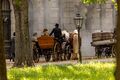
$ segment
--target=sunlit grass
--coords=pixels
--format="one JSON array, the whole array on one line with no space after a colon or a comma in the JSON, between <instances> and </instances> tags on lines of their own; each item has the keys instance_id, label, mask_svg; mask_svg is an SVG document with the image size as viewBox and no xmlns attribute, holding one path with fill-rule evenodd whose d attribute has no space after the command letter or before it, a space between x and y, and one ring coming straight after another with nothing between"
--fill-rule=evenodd
<instances>
[{"instance_id":1,"label":"sunlit grass","mask_svg":"<svg viewBox=\"0 0 120 80\"><path fill-rule=\"evenodd\" d=\"M41 66L29 68L14 68L9 70L8 72L8 76L9 80L114 80L114 76L113 73L114 75L115 64L113 63L90 63L88 64L84 64L68 65L51 65Z\"/></svg>"}]
</instances>

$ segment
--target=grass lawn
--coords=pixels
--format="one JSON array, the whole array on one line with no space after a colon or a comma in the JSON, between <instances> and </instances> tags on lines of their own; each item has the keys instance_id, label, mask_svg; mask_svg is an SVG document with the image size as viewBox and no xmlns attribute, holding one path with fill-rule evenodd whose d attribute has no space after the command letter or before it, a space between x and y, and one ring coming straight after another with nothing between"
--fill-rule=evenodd
<instances>
[{"instance_id":1,"label":"grass lawn","mask_svg":"<svg viewBox=\"0 0 120 80\"><path fill-rule=\"evenodd\" d=\"M8 76L9 80L114 80L114 75L113 77L115 66L115 64L113 63L91 63L93 62L86 64L67 65L54 65L50 64L52 65L41 66L29 68L13 68L9 70L8 71Z\"/></svg>"}]
</instances>

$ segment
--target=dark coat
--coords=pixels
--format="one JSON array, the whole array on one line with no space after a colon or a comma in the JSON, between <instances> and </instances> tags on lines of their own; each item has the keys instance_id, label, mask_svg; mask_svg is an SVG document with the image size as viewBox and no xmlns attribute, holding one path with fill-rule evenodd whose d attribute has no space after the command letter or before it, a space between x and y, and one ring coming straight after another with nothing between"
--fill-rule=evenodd
<instances>
[{"instance_id":1,"label":"dark coat","mask_svg":"<svg viewBox=\"0 0 120 80\"><path fill-rule=\"evenodd\" d=\"M51 36L54 32L54 37L59 39L63 36L62 35L61 29L56 27L57 28L53 28L52 32L50 34Z\"/></svg>"},{"instance_id":2,"label":"dark coat","mask_svg":"<svg viewBox=\"0 0 120 80\"><path fill-rule=\"evenodd\" d=\"M15 38L14 36L11 40L11 53L15 53Z\"/></svg>"}]
</instances>

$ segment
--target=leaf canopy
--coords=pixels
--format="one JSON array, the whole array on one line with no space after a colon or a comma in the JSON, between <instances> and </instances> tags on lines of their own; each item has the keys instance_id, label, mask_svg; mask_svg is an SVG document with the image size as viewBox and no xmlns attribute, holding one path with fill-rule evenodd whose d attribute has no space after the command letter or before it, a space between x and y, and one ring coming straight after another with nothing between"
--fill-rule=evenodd
<instances>
[{"instance_id":1,"label":"leaf canopy","mask_svg":"<svg viewBox=\"0 0 120 80\"><path fill-rule=\"evenodd\" d=\"M100 4L107 3L105 2L109 0L81 0L82 3L87 4ZM116 0L111 0L115 7L117 10L117 4Z\"/></svg>"},{"instance_id":2,"label":"leaf canopy","mask_svg":"<svg viewBox=\"0 0 120 80\"><path fill-rule=\"evenodd\" d=\"M101 4L106 2L108 0L82 0L80 1L86 4Z\"/></svg>"}]
</instances>

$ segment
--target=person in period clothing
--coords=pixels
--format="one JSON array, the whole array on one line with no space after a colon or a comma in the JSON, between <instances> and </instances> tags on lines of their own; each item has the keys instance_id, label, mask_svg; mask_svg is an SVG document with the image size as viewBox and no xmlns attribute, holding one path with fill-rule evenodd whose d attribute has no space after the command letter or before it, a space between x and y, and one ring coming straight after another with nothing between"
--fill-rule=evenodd
<instances>
[{"instance_id":1,"label":"person in period clothing","mask_svg":"<svg viewBox=\"0 0 120 80\"><path fill-rule=\"evenodd\" d=\"M32 49L34 49L38 47L39 47L37 37L38 37L36 32L35 34L34 32L32 39Z\"/></svg>"},{"instance_id":2,"label":"person in period clothing","mask_svg":"<svg viewBox=\"0 0 120 80\"><path fill-rule=\"evenodd\" d=\"M72 59L78 59L79 57L79 45L80 45L81 48L81 36L79 40L80 42L80 44L79 44L78 39L78 32L79 31L75 30L73 32L73 54ZM80 50L80 52L81 52L81 51Z\"/></svg>"},{"instance_id":3,"label":"person in period clothing","mask_svg":"<svg viewBox=\"0 0 120 80\"><path fill-rule=\"evenodd\" d=\"M33 42L37 42L37 37L38 37L37 33L34 33L32 39Z\"/></svg>"},{"instance_id":4,"label":"person in period clothing","mask_svg":"<svg viewBox=\"0 0 120 80\"><path fill-rule=\"evenodd\" d=\"M39 58L37 58L42 55L40 45L39 47L38 40L38 34L36 33L34 33L32 39L32 43L33 55L33 60L36 62L40 61L39 60ZM38 55L39 55L40 56L38 56Z\"/></svg>"},{"instance_id":5,"label":"person in period clothing","mask_svg":"<svg viewBox=\"0 0 120 80\"><path fill-rule=\"evenodd\" d=\"M57 53L57 55L59 59L57 60L62 60L62 52L63 54L62 49L62 43L63 41L61 28L60 30L59 25L57 22L55 25L55 29L54 27L50 34L50 37L53 33L54 35L54 37L56 41L60 44L60 51L58 55ZM53 60L54 62L54 59Z\"/></svg>"},{"instance_id":6,"label":"person in period clothing","mask_svg":"<svg viewBox=\"0 0 120 80\"><path fill-rule=\"evenodd\" d=\"M11 40L11 52L10 57L10 61L13 60L14 62L15 56L15 33L14 31L13 36Z\"/></svg>"},{"instance_id":7,"label":"person in period clothing","mask_svg":"<svg viewBox=\"0 0 120 80\"><path fill-rule=\"evenodd\" d=\"M43 35L48 36L49 35L48 30L47 28L44 28L43 33Z\"/></svg>"},{"instance_id":8,"label":"person in period clothing","mask_svg":"<svg viewBox=\"0 0 120 80\"><path fill-rule=\"evenodd\" d=\"M62 35L62 32L60 28L59 29L59 24L57 22L55 25L55 29L54 27L52 31L50 34L50 37L53 33L55 35L53 36L57 39L61 39Z\"/></svg>"},{"instance_id":9,"label":"person in period clothing","mask_svg":"<svg viewBox=\"0 0 120 80\"><path fill-rule=\"evenodd\" d=\"M37 33L34 33L33 36L32 41L34 46L34 43L38 49L39 48L38 39L37 41L38 37Z\"/></svg>"}]
</instances>

